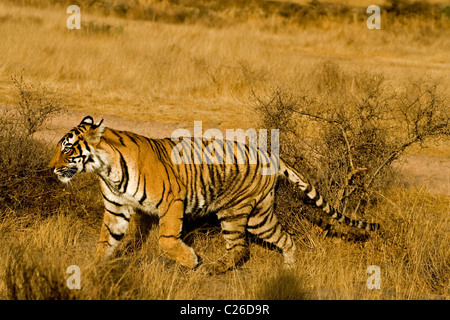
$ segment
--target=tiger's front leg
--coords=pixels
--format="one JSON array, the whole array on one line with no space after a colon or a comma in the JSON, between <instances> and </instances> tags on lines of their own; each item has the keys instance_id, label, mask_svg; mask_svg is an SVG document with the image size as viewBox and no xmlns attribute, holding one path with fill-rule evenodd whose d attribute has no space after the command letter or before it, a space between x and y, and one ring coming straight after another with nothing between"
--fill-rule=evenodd
<instances>
[{"instance_id":1,"label":"tiger's front leg","mask_svg":"<svg viewBox=\"0 0 450 320\"><path fill-rule=\"evenodd\" d=\"M110 257L114 254L124 235L129 226L130 216L132 211L128 208L123 206L112 206L105 202L105 210L103 222L100 233L100 237L98 242L95 262L97 263Z\"/></svg>"},{"instance_id":2,"label":"tiger's front leg","mask_svg":"<svg viewBox=\"0 0 450 320\"><path fill-rule=\"evenodd\" d=\"M199 261L197 256L193 249L184 243L181 238L183 224L184 204L182 199L172 199L162 205L159 224L160 228L159 233L159 243L160 247L168 257L186 267L190 268L194 268L198 265Z\"/></svg>"}]
</instances>

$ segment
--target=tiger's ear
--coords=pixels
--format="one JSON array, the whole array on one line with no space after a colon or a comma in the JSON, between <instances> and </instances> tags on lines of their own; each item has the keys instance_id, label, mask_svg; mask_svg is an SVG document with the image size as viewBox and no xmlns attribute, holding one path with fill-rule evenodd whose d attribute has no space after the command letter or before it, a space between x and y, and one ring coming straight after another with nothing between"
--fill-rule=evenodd
<instances>
[{"instance_id":1,"label":"tiger's ear","mask_svg":"<svg viewBox=\"0 0 450 320\"><path fill-rule=\"evenodd\" d=\"M104 125L102 125L102 124L104 120L103 118L98 124L94 125L93 124L93 128L97 128Z\"/></svg>"},{"instance_id":2,"label":"tiger's ear","mask_svg":"<svg viewBox=\"0 0 450 320\"><path fill-rule=\"evenodd\" d=\"M103 123L103 119L97 124L93 124L91 125L91 129L87 131L84 135L84 136L86 140L87 141L92 144L97 144L100 142L100 138L102 137L105 127Z\"/></svg>"},{"instance_id":3,"label":"tiger's ear","mask_svg":"<svg viewBox=\"0 0 450 320\"><path fill-rule=\"evenodd\" d=\"M92 117L91 116L87 116L81 121L80 125L85 124L89 125L93 125L94 123L94 121Z\"/></svg>"}]
</instances>

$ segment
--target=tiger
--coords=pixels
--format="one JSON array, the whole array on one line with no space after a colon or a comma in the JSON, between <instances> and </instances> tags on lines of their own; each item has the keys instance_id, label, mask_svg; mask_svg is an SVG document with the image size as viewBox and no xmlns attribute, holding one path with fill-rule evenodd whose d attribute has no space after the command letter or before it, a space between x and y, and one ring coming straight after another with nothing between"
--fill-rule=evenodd
<instances>
[{"instance_id":1,"label":"tiger","mask_svg":"<svg viewBox=\"0 0 450 320\"><path fill-rule=\"evenodd\" d=\"M369 231L379 230L379 224L351 219L332 207L319 193L311 182L302 174L279 157L276 172L262 175L263 160L250 161L253 153L250 147L237 141L229 141L246 161L229 164L217 161L204 162L200 164L178 163L173 161L173 151L177 144L172 138L153 139L127 131L121 131L106 127L102 120L96 124L91 116L85 116L79 125L70 130L57 144L49 166L61 182L67 183L79 172L93 172L98 176L104 205L104 212L94 262L99 263L113 256L127 231L131 217L137 213L153 215L159 218L158 244L165 256L190 269L200 269L209 275L227 272L249 258L248 233L281 250L286 268L295 265L296 246L291 235L283 229L274 211L276 184L281 179L285 179L325 215L347 225ZM210 263L203 263L192 248L183 241L183 220L194 217L203 217L214 214L220 225L225 244L225 255ZM207 148L209 141L191 138L185 142L198 150Z\"/></svg>"}]
</instances>

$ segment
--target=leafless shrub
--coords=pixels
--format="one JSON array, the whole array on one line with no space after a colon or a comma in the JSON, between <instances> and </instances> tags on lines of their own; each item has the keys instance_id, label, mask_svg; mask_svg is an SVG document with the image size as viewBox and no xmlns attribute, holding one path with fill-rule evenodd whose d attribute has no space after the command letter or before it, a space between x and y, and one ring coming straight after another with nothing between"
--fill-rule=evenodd
<instances>
[{"instance_id":1,"label":"leafless shrub","mask_svg":"<svg viewBox=\"0 0 450 320\"><path fill-rule=\"evenodd\" d=\"M322 94L309 94L295 95L284 89L274 88L269 95L263 96L254 93L252 97L253 104L261 117L263 128L280 128L280 148L282 156L317 182L320 192L341 212L352 215L364 213L369 203L377 199L377 194L381 192L393 175L391 164L410 146L414 144L422 145L431 138L450 136L449 115L446 98L439 90L439 82L428 80L413 81L401 89L394 89L382 75L362 73L357 75L347 75L336 66L324 64L321 72L322 85L317 89Z\"/></svg>"},{"instance_id":2,"label":"leafless shrub","mask_svg":"<svg viewBox=\"0 0 450 320\"><path fill-rule=\"evenodd\" d=\"M25 134L29 136L33 134L42 127L43 124L52 116L62 111L64 107L59 99L45 87L40 85L36 86L25 81L21 75L19 79L13 75L12 80L19 94L19 100L16 106L15 110L17 118L17 122L16 125L22 126Z\"/></svg>"},{"instance_id":3,"label":"leafless shrub","mask_svg":"<svg viewBox=\"0 0 450 320\"><path fill-rule=\"evenodd\" d=\"M39 130L45 122L55 114L62 111L63 107L60 101L48 94L46 89L40 86L36 87L24 81L23 77L17 78L13 77L13 83L18 90L19 102L11 108L5 108L0 114L0 165L2 169L0 173L0 202L3 207L11 210L33 204L37 205L44 204L44 199L51 200L54 186L56 186L56 182L47 166L50 150L45 144L34 139L33 134Z\"/></svg>"}]
</instances>

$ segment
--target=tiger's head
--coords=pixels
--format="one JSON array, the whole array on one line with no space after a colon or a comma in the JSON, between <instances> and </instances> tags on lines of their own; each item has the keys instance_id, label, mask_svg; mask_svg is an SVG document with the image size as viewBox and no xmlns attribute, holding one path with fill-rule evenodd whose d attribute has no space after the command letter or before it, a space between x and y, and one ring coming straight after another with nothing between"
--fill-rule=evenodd
<instances>
[{"instance_id":1,"label":"tiger's head","mask_svg":"<svg viewBox=\"0 0 450 320\"><path fill-rule=\"evenodd\" d=\"M83 119L79 125L68 132L58 143L53 156L49 164L61 182L68 183L75 174L85 171L90 172L95 171L96 159L96 147L99 143L104 130L103 120L96 124L91 116L88 116Z\"/></svg>"}]
</instances>

